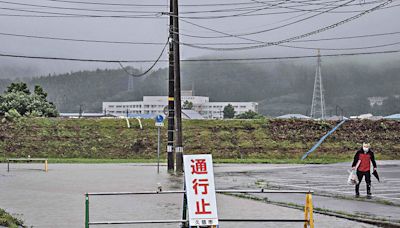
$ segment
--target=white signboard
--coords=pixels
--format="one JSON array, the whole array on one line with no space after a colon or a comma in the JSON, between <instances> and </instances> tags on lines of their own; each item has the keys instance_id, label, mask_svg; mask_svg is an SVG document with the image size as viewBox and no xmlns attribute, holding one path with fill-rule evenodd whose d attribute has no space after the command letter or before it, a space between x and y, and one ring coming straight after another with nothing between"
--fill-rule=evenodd
<instances>
[{"instance_id":1,"label":"white signboard","mask_svg":"<svg viewBox=\"0 0 400 228\"><path fill-rule=\"evenodd\" d=\"M184 155L185 184L187 196L189 219L189 226L213 226L218 225L217 206L216 201L213 169L212 156L210 155Z\"/></svg>"},{"instance_id":2,"label":"white signboard","mask_svg":"<svg viewBox=\"0 0 400 228\"><path fill-rule=\"evenodd\" d=\"M164 127L164 123L162 122L156 122L155 125L157 127Z\"/></svg>"}]
</instances>

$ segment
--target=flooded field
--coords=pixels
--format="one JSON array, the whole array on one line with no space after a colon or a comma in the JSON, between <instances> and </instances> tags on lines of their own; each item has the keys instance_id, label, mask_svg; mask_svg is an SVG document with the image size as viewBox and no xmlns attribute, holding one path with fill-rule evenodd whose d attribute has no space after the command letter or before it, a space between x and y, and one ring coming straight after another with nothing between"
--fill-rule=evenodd
<instances>
[{"instance_id":1,"label":"flooded field","mask_svg":"<svg viewBox=\"0 0 400 228\"><path fill-rule=\"evenodd\" d=\"M20 215L25 221L26 225L36 227L84 227L84 192L115 192L153 190L160 184L164 190L171 190L182 189L182 177L168 175L165 166L161 167L161 174L156 174L156 166L152 165L128 164L49 164L49 173L41 172L42 164L12 164L11 169L8 173L6 164L0 164L0 208L5 209L11 213ZM90 221L99 221L163 219L180 219L182 207L182 194L174 195L138 196L94 196L90 198ZM259 218L282 219L303 219L304 213L300 210L277 206L261 202L224 195L217 195L219 218ZM275 175L268 175L281 170L297 169L299 165L215 165L216 189L239 188L255 188L257 180L262 180L266 182ZM316 227L374 227L370 225L323 215L315 214ZM244 223L221 223L221 227L243 227ZM251 227L275 227L279 225L270 223L266 224L255 223ZM279 227L299 227L303 224L280 223ZM126 225L122 227L155 227L154 225ZM156 227L179 227L178 223L167 225L157 225ZM320 204L325 199L316 197L313 199L316 205ZM306 196L298 196L300 201ZM279 176L282 180L286 178ZM279 198L284 196L273 196Z\"/></svg>"}]
</instances>

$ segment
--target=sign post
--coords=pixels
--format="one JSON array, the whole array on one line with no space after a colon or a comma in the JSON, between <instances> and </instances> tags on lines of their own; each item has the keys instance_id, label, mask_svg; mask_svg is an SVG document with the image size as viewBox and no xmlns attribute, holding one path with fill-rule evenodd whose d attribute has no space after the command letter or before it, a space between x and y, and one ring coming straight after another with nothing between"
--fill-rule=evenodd
<instances>
[{"instance_id":1,"label":"sign post","mask_svg":"<svg viewBox=\"0 0 400 228\"><path fill-rule=\"evenodd\" d=\"M159 173L160 155L160 139L161 132L160 128L164 126L163 119L164 121L164 117L161 115L157 115L155 119L155 125L157 128L157 146L157 173Z\"/></svg>"},{"instance_id":2,"label":"sign post","mask_svg":"<svg viewBox=\"0 0 400 228\"><path fill-rule=\"evenodd\" d=\"M189 226L192 227L214 227L218 226L218 220L216 199L212 159L212 155L201 154L203 155L183 155L185 175L185 187L186 191Z\"/></svg>"}]
</instances>

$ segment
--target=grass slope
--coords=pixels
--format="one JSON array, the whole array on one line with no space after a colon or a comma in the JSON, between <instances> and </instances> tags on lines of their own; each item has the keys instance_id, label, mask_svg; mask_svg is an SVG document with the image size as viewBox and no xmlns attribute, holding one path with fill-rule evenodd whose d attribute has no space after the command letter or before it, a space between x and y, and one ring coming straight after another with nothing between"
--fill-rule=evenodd
<instances>
[{"instance_id":1,"label":"grass slope","mask_svg":"<svg viewBox=\"0 0 400 228\"><path fill-rule=\"evenodd\" d=\"M8 122L0 124L0 152L3 159L7 157L48 157L57 162L133 162L156 161L157 133L153 120L142 120L144 130L140 130L137 120L131 120L131 128L127 129L125 119L82 119L38 118L30 119L24 118L12 123ZM337 124L336 122L289 120L277 120L265 119L263 120L192 120L183 122L183 132L185 153L191 154L198 153L211 153L217 162L252 162L287 163L300 162L299 158L307 151L325 134ZM364 140L370 141L378 159L398 159L400 154L400 122L396 121L348 121L324 142L322 146L310 155L306 162L324 163L342 161L351 159L357 149ZM165 159L166 137L166 126L162 130L162 159Z\"/></svg>"}]
</instances>

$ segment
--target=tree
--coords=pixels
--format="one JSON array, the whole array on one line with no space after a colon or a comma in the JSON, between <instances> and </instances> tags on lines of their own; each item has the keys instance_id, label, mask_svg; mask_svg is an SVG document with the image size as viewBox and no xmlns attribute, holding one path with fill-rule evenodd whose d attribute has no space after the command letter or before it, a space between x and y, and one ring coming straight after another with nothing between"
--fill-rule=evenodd
<instances>
[{"instance_id":1,"label":"tree","mask_svg":"<svg viewBox=\"0 0 400 228\"><path fill-rule=\"evenodd\" d=\"M260 114L258 114L258 113L251 110L250 110L248 111L247 111L241 114L239 114L234 118L239 119L260 119L264 118L264 116Z\"/></svg>"},{"instance_id":2,"label":"tree","mask_svg":"<svg viewBox=\"0 0 400 228\"><path fill-rule=\"evenodd\" d=\"M235 114L234 107L230 104L228 104L228 105L224 107L223 112L223 117L226 118L233 118Z\"/></svg>"},{"instance_id":3,"label":"tree","mask_svg":"<svg viewBox=\"0 0 400 228\"><path fill-rule=\"evenodd\" d=\"M185 100L183 104L183 108L182 106L183 109L188 109L189 110L193 108L193 103L187 100Z\"/></svg>"},{"instance_id":4,"label":"tree","mask_svg":"<svg viewBox=\"0 0 400 228\"><path fill-rule=\"evenodd\" d=\"M34 90L34 94L44 99L46 99L48 94L45 92L44 91L42 87L38 85L35 85Z\"/></svg>"},{"instance_id":5,"label":"tree","mask_svg":"<svg viewBox=\"0 0 400 228\"><path fill-rule=\"evenodd\" d=\"M20 82L16 82L18 83L11 83L7 88L6 93L12 93L21 92L29 95L30 93L29 89L28 88L26 83Z\"/></svg>"},{"instance_id":6,"label":"tree","mask_svg":"<svg viewBox=\"0 0 400 228\"><path fill-rule=\"evenodd\" d=\"M31 94L25 83L12 83L7 89L5 93L0 97L0 115L5 115L12 110L13 113L17 112L20 116L43 117L55 117L59 115L57 110L54 104L46 100L47 95L40 86L35 86L34 93L35 94Z\"/></svg>"}]
</instances>

